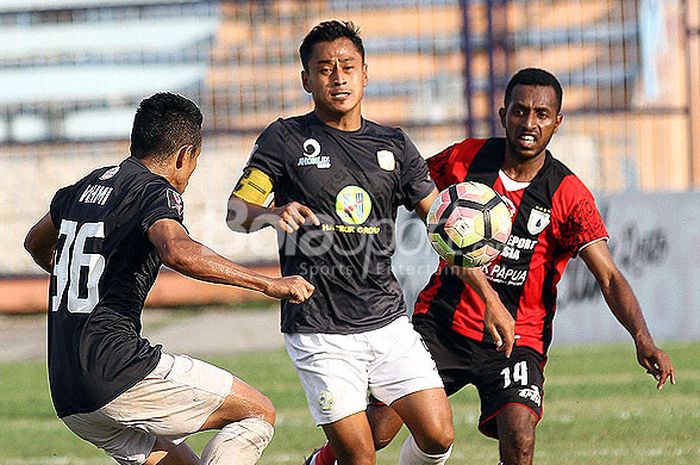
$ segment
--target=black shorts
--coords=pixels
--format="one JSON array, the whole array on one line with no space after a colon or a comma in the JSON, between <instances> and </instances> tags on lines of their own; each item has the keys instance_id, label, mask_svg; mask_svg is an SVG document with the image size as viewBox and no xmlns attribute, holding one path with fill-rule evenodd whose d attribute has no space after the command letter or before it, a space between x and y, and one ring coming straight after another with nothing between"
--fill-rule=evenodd
<instances>
[{"instance_id":1,"label":"black shorts","mask_svg":"<svg viewBox=\"0 0 700 465\"><path fill-rule=\"evenodd\" d=\"M468 384L472 384L477 388L481 402L481 413L479 421L479 430L486 436L498 438L495 416L508 404L520 404L530 409L538 421L542 417L544 393L543 389L545 356L528 347L515 347L510 358L506 358L502 352L497 352L494 345L476 341L461 335L437 323L429 317L415 314L413 321L414 326L421 335L436 363L448 396L454 394Z\"/></svg>"}]
</instances>

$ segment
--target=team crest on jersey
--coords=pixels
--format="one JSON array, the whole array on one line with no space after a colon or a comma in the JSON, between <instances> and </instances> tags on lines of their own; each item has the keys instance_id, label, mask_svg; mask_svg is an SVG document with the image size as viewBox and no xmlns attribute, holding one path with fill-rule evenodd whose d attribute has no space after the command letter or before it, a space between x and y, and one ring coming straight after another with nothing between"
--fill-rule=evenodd
<instances>
[{"instance_id":1,"label":"team crest on jersey","mask_svg":"<svg viewBox=\"0 0 700 465\"><path fill-rule=\"evenodd\" d=\"M396 166L395 157L391 151L387 150L379 150L376 154L378 164L383 170L388 171L394 171Z\"/></svg>"},{"instance_id":2,"label":"team crest on jersey","mask_svg":"<svg viewBox=\"0 0 700 465\"><path fill-rule=\"evenodd\" d=\"M184 207L182 199L179 193L172 189L166 189L166 195L168 203L168 207L176 211L180 217L182 216Z\"/></svg>"},{"instance_id":3,"label":"team crest on jersey","mask_svg":"<svg viewBox=\"0 0 700 465\"><path fill-rule=\"evenodd\" d=\"M342 189L336 196L336 212L339 217L345 224L354 225L359 225L364 223L370 215L372 207L372 201L368 192L359 186L349 185Z\"/></svg>"},{"instance_id":4,"label":"team crest on jersey","mask_svg":"<svg viewBox=\"0 0 700 465\"><path fill-rule=\"evenodd\" d=\"M324 412L330 412L334 408L335 400L332 392L328 390L325 390L321 392L320 391L318 399L320 409Z\"/></svg>"},{"instance_id":5,"label":"team crest on jersey","mask_svg":"<svg viewBox=\"0 0 700 465\"><path fill-rule=\"evenodd\" d=\"M551 210L543 207L535 206L531 211L528 219L527 226L528 232L534 235L538 235L540 233L549 225L551 217L550 214Z\"/></svg>"},{"instance_id":6,"label":"team crest on jersey","mask_svg":"<svg viewBox=\"0 0 700 465\"><path fill-rule=\"evenodd\" d=\"M321 145L315 138L309 138L304 141L302 145L303 147L304 155L298 159L297 166L301 167L310 166L315 166L319 169L326 169L331 167L331 160L330 156L321 154Z\"/></svg>"},{"instance_id":7,"label":"team crest on jersey","mask_svg":"<svg viewBox=\"0 0 700 465\"><path fill-rule=\"evenodd\" d=\"M113 177L120 169L119 165L111 168L104 173L99 178L99 180L103 180L101 181L107 180Z\"/></svg>"}]
</instances>

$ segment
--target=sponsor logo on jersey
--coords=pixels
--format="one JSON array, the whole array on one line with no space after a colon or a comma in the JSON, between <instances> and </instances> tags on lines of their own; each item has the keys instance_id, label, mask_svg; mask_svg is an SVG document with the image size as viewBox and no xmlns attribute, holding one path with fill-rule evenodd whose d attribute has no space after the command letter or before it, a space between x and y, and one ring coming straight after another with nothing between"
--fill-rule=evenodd
<instances>
[{"instance_id":1,"label":"sponsor logo on jersey","mask_svg":"<svg viewBox=\"0 0 700 465\"><path fill-rule=\"evenodd\" d=\"M120 169L119 165L111 168L104 173L99 178L99 180L103 180L101 181L107 180L113 177Z\"/></svg>"},{"instance_id":2,"label":"sponsor logo on jersey","mask_svg":"<svg viewBox=\"0 0 700 465\"><path fill-rule=\"evenodd\" d=\"M308 166L315 166L319 169L326 169L331 167L331 161L330 156L321 154L321 147L319 142L313 138L309 138L303 142L304 155L298 159L297 166L303 167Z\"/></svg>"},{"instance_id":3,"label":"sponsor logo on jersey","mask_svg":"<svg viewBox=\"0 0 700 465\"><path fill-rule=\"evenodd\" d=\"M488 280L492 282L514 286L523 286L528 274L528 269L518 269L512 268L501 262L500 263L485 266L483 270Z\"/></svg>"},{"instance_id":4,"label":"sponsor logo on jersey","mask_svg":"<svg viewBox=\"0 0 700 465\"><path fill-rule=\"evenodd\" d=\"M531 401L539 407L541 406L541 395L539 389L537 385L531 385L530 388L525 388L518 391L518 395L523 398Z\"/></svg>"},{"instance_id":5,"label":"sponsor logo on jersey","mask_svg":"<svg viewBox=\"0 0 700 465\"><path fill-rule=\"evenodd\" d=\"M336 212L338 216L345 224L352 225L359 225L364 223L370 215L372 207L372 202L368 192L361 187L353 185L350 185L343 188L336 196Z\"/></svg>"},{"instance_id":6,"label":"sponsor logo on jersey","mask_svg":"<svg viewBox=\"0 0 700 465\"><path fill-rule=\"evenodd\" d=\"M531 234L536 235L540 233L549 225L550 221L550 210L543 207L537 206L531 210L527 225L527 229Z\"/></svg>"},{"instance_id":7,"label":"sponsor logo on jersey","mask_svg":"<svg viewBox=\"0 0 700 465\"><path fill-rule=\"evenodd\" d=\"M537 240L511 235L508 240L501 254L502 257L513 260L519 260L521 255L522 250L528 251L534 249L538 242Z\"/></svg>"},{"instance_id":8,"label":"sponsor logo on jersey","mask_svg":"<svg viewBox=\"0 0 700 465\"><path fill-rule=\"evenodd\" d=\"M396 166L395 157L391 151L387 150L379 150L376 154L378 164L383 170L388 171L394 171Z\"/></svg>"},{"instance_id":9,"label":"sponsor logo on jersey","mask_svg":"<svg viewBox=\"0 0 700 465\"><path fill-rule=\"evenodd\" d=\"M182 199L180 194L176 191L172 189L166 189L166 195L168 203L168 207L176 211L180 217L182 216L184 207Z\"/></svg>"}]
</instances>

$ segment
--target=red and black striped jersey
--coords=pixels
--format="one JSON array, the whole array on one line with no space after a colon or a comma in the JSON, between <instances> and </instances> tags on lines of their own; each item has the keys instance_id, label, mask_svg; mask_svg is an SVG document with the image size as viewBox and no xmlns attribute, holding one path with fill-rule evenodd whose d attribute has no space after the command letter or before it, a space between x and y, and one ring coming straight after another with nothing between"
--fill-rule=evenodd
<instances>
[{"instance_id":1,"label":"red and black striped jersey","mask_svg":"<svg viewBox=\"0 0 700 465\"><path fill-rule=\"evenodd\" d=\"M495 261L484 267L484 272L506 307L516 320L515 332L521 336L516 345L530 347L545 355L551 341L552 323L556 307L557 285L568 262L582 248L598 240L607 240L608 234L591 192L565 165L546 152L544 164L533 180L523 188L508 191L498 175L505 156L505 138L486 139L467 139L428 159L430 172L439 190L458 182L475 181L487 184L512 201L516 209L513 219L512 233L503 252ZM484 305L479 296L446 266L443 259L425 289L419 294L414 314L426 314L442 324L448 325L456 332L477 341L492 342L490 335L484 329Z\"/></svg>"}]
</instances>

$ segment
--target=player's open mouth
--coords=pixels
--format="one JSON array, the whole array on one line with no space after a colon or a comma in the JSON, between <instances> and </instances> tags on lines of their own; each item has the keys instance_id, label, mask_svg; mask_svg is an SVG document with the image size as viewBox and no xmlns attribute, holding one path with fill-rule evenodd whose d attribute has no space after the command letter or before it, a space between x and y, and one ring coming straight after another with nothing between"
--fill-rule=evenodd
<instances>
[{"instance_id":1,"label":"player's open mouth","mask_svg":"<svg viewBox=\"0 0 700 465\"><path fill-rule=\"evenodd\" d=\"M523 135L518 136L518 140L522 146L530 147L534 145L536 141L535 137L536 136L523 134Z\"/></svg>"},{"instance_id":2,"label":"player's open mouth","mask_svg":"<svg viewBox=\"0 0 700 465\"><path fill-rule=\"evenodd\" d=\"M350 97L351 93L349 91L345 91L343 92L337 92L331 93L331 97L335 100L344 100Z\"/></svg>"}]
</instances>

